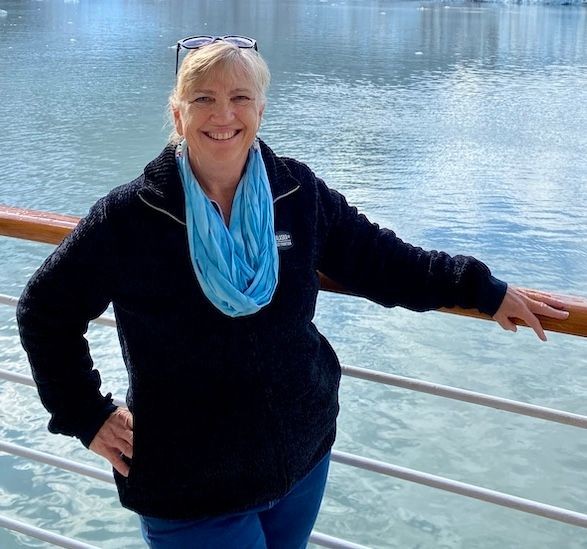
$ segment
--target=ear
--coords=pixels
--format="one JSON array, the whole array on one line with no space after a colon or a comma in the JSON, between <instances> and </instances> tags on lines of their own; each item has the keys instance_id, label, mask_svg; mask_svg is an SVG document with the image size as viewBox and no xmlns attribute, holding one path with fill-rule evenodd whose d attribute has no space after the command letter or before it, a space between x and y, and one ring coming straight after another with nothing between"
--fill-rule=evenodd
<instances>
[{"instance_id":1,"label":"ear","mask_svg":"<svg viewBox=\"0 0 587 549\"><path fill-rule=\"evenodd\" d=\"M182 118L181 111L179 107L172 107L173 116L174 120L175 128L178 135L183 137L183 123Z\"/></svg>"},{"instance_id":2,"label":"ear","mask_svg":"<svg viewBox=\"0 0 587 549\"><path fill-rule=\"evenodd\" d=\"M264 103L260 105L259 110L259 115L257 131L259 131L262 121L263 115L265 108L265 103Z\"/></svg>"}]
</instances>

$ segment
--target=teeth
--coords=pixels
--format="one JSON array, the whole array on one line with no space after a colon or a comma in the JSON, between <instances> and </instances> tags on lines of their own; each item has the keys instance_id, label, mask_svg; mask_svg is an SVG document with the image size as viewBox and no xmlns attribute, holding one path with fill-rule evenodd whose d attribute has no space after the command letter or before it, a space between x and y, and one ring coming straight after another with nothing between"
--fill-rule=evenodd
<instances>
[{"instance_id":1,"label":"teeth","mask_svg":"<svg viewBox=\"0 0 587 549\"><path fill-rule=\"evenodd\" d=\"M213 139L218 140L227 140L233 137L237 134L236 130L234 130L230 132L218 133L207 133L207 135Z\"/></svg>"}]
</instances>

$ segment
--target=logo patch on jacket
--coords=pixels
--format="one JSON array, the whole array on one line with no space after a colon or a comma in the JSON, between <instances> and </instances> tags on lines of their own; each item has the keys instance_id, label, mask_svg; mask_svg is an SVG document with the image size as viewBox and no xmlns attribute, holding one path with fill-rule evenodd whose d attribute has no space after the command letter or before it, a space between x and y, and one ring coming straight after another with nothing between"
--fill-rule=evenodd
<instances>
[{"instance_id":1,"label":"logo patch on jacket","mask_svg":"<svg viewBox=\"0 0 587 549\"><path fill-rule=\"evenodd\" d=\"M285 231L277 231L275 237L276 235L276 242L278 250L287 249L291 248L293 245L292 237L291 234Z\"/></svg>"}]
</instances>

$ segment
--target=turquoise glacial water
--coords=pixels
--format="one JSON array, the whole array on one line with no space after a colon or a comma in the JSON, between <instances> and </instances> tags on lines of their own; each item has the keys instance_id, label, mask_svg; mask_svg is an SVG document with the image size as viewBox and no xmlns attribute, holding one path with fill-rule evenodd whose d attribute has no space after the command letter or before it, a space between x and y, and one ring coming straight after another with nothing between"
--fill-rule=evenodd
<instances>
[{"instance_id":1,"label":"turquoise glacial water","mask_svg":"<svg viewBox=\"0 0 587 549\"><path fill-rule=\"evenodd\" d=\"M583 5L526 5L491 3L366 0L224 0L192 2L185 0L0 0L0 51L0 203L80 215L100 196L135 176L164 145L168 131L164 106L174 79L174 41L186 35L239 33L255 37L274 74L261 135L278 152L304 161L373 220L398 232L404 239L424 247L475 255L490 265L497 276L515 284L587 297L587 11ZM587 438L576 429L346 378L341 386L341 412L335 448L587 513ZM417 314L399 309L386 310L363 300L322 294L315 320L344 363L404 375L587 415L587 347L584 339L555 334L543 345L526 329L513 336L490 323L434 313ZM317 530L375 548L454 549L586 549L587 537L583 530L333 463ZM46 466L0 453L0 513L104 548L141 547L136 518L120 507L112 487ZM0 381L0 440L27 445L107 468L77 442L46 433L47 417L33 389ZM0 237L0 293L16 296L52 247ZM127 381L113 329L92 326L88 337L106 389L123 396ZM29 373L10 307L0 307L0 368ZM43 543L0 529L0 548L41 547Z\"/></svg>"}]
</instances>

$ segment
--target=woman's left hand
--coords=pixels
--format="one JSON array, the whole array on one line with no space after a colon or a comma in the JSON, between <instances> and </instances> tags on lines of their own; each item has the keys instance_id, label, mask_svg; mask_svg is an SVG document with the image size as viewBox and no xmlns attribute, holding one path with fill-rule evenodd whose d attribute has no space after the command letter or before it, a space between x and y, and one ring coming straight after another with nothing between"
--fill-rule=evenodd
<instances>
[{"instance_id":1,"label":"woman's left hand","mask_svg":"<svg viewBox=\"0 0 587 549\"><path fill-rule=\"evenodd\" d=\"M543 341L547 340L546 336L537 315L558 320L564 320L568 318L569 313L563 309L565 305L562 301L546 293L536 292L509 286L507 290L502 303L500 307L493 317L494 320L498 322L503 329L517 332L517 325L511 320L515 318L521 320L531 327L539 338Z\"/></svg>"}]
</instances>

